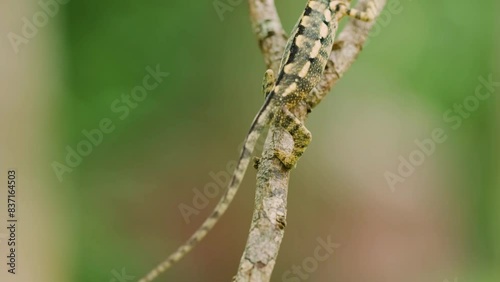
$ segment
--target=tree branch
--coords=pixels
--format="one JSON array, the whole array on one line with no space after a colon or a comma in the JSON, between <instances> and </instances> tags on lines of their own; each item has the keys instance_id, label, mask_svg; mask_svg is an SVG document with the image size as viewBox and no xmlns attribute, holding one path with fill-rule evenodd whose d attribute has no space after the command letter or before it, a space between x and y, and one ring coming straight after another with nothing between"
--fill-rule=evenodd
<instances>
[{"instance_id":1,"label":"tree branch","mask_svg":"<svg viewBox=\"0 0 500 282\"><path fill-rule=\"evenodd\" d=\"M293 147L293 139L279 127L271 126L258 167L257 178L257 185L254 212L246 247L241 259L238 271L232 281L243 282L261 282L270 281L271 276L284 234L284 228L286 224L288 186L290 170L285 169L279 160L273 155L276 147L289 152ZM306 99L290 110L302 121L306 120L308 107L312 108L318 105L336 83L349 68L360 52L375 21L367 23L351 19L344 29L335 41L334 49L326 68L322 80ZM286 35L283 29L273 0L249 0L251 17L254 31L257 37L267 67L277 73L280 61L286 42ZM379 15L385 5L386 0L375 0L377 8L376 14ZM370 0L360 0L357 8L363 10Z\"/></svg>"}]
</instances>

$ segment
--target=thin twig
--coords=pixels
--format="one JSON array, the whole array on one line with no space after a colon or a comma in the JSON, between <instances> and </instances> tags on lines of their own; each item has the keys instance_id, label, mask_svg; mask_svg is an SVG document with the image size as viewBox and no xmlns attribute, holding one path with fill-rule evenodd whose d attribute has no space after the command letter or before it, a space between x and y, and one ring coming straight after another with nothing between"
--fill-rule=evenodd
<instances>
[{"instance_id":1,"label":"thin twig","mask_svg":"<svg viewBox=\"0 0 500 282\"><path fill-rule=\"evenodd\" d=\"M241 259L238 271L233 281L242 282L263 282L270 281L272 273L283 237L286 224L287 204L287 196L290 171L284 168L281 163L274 155L275 148L281 148L288 152L293 146L293 139L280 128L271 125L259 165L257 175L257 185L254 212L246 247ZM366 23L351 19L344 29L335 41L334 50L331 55L322 80L304 101L291 110L302 122L307 118L308 103L311 108L317 106L347 70L355 60L365 42L374 22ZM251 17L254 30L267 66L277 73L280 61L286 42L286 36L284 32L273 0L249 0ZM376 0L377 17L385 5L386 0ZM360 0L357 8L364 9L369 0Z\"/></svg>"}]
</instances>

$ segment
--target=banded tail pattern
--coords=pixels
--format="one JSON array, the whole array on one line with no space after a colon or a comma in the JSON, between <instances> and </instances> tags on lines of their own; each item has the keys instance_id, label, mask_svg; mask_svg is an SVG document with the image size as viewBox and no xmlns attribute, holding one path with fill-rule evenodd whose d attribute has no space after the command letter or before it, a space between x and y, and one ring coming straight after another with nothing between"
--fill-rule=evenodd
<instances>
[{"instance_id":1,"label":"banded tail pattern","mask_svg":"<svg viewBox=\"0 0 500 282\"><path fill-rule=\"evenodd\" d=\"M270 104L274 103L274 92L271 92L267 97L265 102L256 116L253 121L242 148L236 169L233 173L232 177L225 193L220 200L212 213L190 238L186 243L182 245L164 261L151 271L143 278L138 282L149 282L153 280L160 274L165 271L182 258L199 243L214 226L227 209L235 196L242 181L249 164L251 160L251 156L255 146L264 128L269 122L271 111L274 107Z\"/></svg>"}]
</instances>

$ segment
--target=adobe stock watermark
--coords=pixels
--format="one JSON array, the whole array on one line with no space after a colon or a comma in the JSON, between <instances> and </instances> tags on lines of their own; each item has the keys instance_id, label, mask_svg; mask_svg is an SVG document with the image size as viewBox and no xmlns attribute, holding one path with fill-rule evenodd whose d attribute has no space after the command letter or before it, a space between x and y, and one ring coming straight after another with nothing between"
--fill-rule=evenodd
<instances>
[{"instance_id":1,"label":"adobe stock watermark","mask_svg":"<svg viewBox=\"0 0 500 282\"><path fill-rule=\"evenodd\" d=\"M62 182L64 174L70 173L83 162L84 157L88 157L96 147L102 143L106 135L112 133L116 129L116 125L112 118L106 117L100 120L97 127L89 130L85 129L81 131L82 135L82 139L72 146L68 144L65 148L66 152L66 156L63 162L54 161L50 164L60 182ZM113 118L123 121L130 115L131 111L135 109L147 98L151 91L155 90L170 74L160 70L160 64L154 68L148 65L145 69L147 73L142 80L142 84L138 85L131 89L130 93L123 93L120 98L115 99L110 105L110 111L117 115Z\"/></svg>"},{"instance_id":2,"label":"adobe stock watermark","mask_svg":"<svg viewBox=\"0 0 500 282\"><path fill-rule=\"evenodd\" d=\"M108 281L111 282L120 282L135 281L135 276L128 275L125 268L121 268L121 273L114 269L111 272L111 273L113 277Z\"/></svg>"},{"instance_id":3,"label":"adobe stock watermark","mask_svg":"<svg viewBox=\"0 0 500 282\"><path fill-rule=\"evenodd\" d=\"M226 190L233 172L237 165L237 161L233 160L226 163L225 169L215 173L213 171L209 172L209 175L212 180L204 185L203 189L193 188L193 197L190 205L181 202L178 206L180 212L186 224L191 223L191 217L200 214L200 211L208 207L210 200L216 198ZM256 143L254 151L256 151L264 145L264 139L259 137L259 141ZM242 143L238 148L242 148L244 144Z\"/></svg>"},{"instance_id":4,"label":"adobe stock watermark","mask_svg":"<svg viewBox=\"0 0 500 282\"><path fill-rule=\"evenodd\" d=\"M192 205L182 203L178 205L179 210L186 224L189 224L191 221L191 216L199 214L201 210L205 209L209 204L211 199L213 199L220 195L222 191L224 191L229 182L231 175L232 171L236 168L237 162L235 161L229 161L226 165L226 169L215 173L212 171L208 173L212 181L207 183L203 188L203 190L196 188L192 189L194 195L192 201Z\"/></svg>"},{"instance_id":5,"label":"adobe stock watermark","mask_svg":"<svg viewBox=\"0 0 500 282\"><path fill-rule=\"evenodd\" d=\"M369 35L368 41L364 44L368 44L370 38L378 36L383 28L387 27L390 23L392 21L393 15L399 15L404 9L400 0L389 0L386 8L382 10L374 25L372 30ZM241 0L214 0L212 3L215 11L217 14L221 22L225 20L225 14L228 12L233 12L237 6L244 2ZM414 0L408 0L410 2Z\"/></svg>"},{"instance_id":6,"label":"adobe stock watermark","mask_svg":"<svg viewBox=\"0 0 500 282\"><path fill-rule=\"evenodd\" d=\"M389 0L386 5L386 7L382 10L380 14L377 18L369 34L365 43L365 48L371 41L370 39L378 36L384 28L386 28L392 22L393 16L398 15L402 13L404 9L402 1L398 0ZM407 0L408 2L412 2L414 0Z\"/></svg>"},{"instance_id":7,"label":"adobe stock watermark","mask_svg":"<svg viewBox=\"0 0 500 282\"><path fill-rule=\"evenodd\" d=\"M418 167L422 165L428 157L435 153L438 144L442 144L449 138L444 129L439 127L432 130L430 136L423 140L415 139L416 148L406 156L399 155L399 164L396 173L389 171L384 172L384 176L390 189L394 192L398 183L404 183L406 179L413 175ZM443 113L443 121L453 130L459 129L462 125L464 120L470 118L475 111L477 111L481 104L492 96L500 85L500 81L493 81L493 77L491 73L486 80L483 76L478 77L479 84L476 86L474 94L468 96L460 103L456 103L450 108Z\"/></svg>"},{"instance_id":8,"label":"adobe stock watermark","mask_svg":"<svg viewBox=\"0 0 500 282\"><path fill-rule=\"evenodd\" d=\"M375 22L370 33L369 33L367 42L364 44L368 43L370 38L378 36L383 28L387 27L390 23L392 21L393 15L398 15L403 12L404 8L402 5L400 0L389 0L387 4L386 3L386 8L382 10L380 14L375 21Z\"/></svg>"},{"instance_id":9,"label":"adobe stock watermark","mask_svg":"<svg viewBox=\"0 0 500 282\"><path fill-rule=\"evenodd\" d=\"M294 265L288 270L283 273L281 277L281 281L286 282L298 282L305 281L309 279L311 274L317 270L321 262L324 262L329 259L336 249L342 245L331 242L331 237L330 235L324 240L323 238L319 237L316 239L317 245L311 255L311 256L304 258L299 265Z\"/></svg>"},{"instance_id":10,"label":"adobe stock watermark","mask_svg":"<svg viewBox=\"0 0 500 282\"><path fill-rule=\"evenodd\" d=\"M233 12L237 6L244 2L242 1L244 0L214 0L213 2L213 6L221 22L225 20L224 15L227 12Z\"/></svg>"},{"instance_id":11,"label":"adobe stock watermark","mask_svg":"<svg viewBox=\"0 0 500 282\"><path fill-rule=\"evenodd\" d=\"M39 10L30 17L22 17L21 20L22 22L21 33L19 34L13 32L9 32L7 36L10 42L15 53L18 54L20 50L21 45L25 45L29 43L31 39L37 36L40 29L44 27L49 23L50 19L55 17L59 13L61 6L66 4L70 2L70 0L40 0L38 2Z\"/></svg>"}]
</instances>

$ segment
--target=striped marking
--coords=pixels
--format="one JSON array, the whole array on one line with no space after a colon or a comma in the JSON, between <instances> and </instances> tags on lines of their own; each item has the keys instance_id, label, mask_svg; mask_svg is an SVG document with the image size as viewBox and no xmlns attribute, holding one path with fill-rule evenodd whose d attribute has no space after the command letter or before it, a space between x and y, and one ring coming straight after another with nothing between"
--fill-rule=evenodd
<instances>
[{"instance_id":1,"label":"striped marking","mask_svg":"<svg viewBox=\"0 0 500 282\"><path fill-rule=\"evenodd\" d=\"M332 1L329 6L330 10L335 11L337 11L342 10L346 8L346 5L343 3L339 1Z\"/></svg>"},{"instance_id":2,"label":"striped marking","mask_svg":"<svg viewBox=\"0 0 500 282\"><path fill-rule=\"evenodd\" d=\"M299 77L304 78L307 74L311 65L311 62L309 61L307 61L301 70L298 75Z\"/></svg>"},{"instance_id":3,"label":"striped marking","mask_svg":"<svg viewBox=\"0 0 500 282\"><path fill-rule=\"evenodd\" d=\"M332 14L330 10L331 9L326 9L324 12L324 16L326 21L329 22L330 22L332 18Z\"/></svg>"},{"instance_id":4,"label":"striped marking","mask_svg":"<svg viewBox=\"0 0 500 282\"><path fill-rule=\"evenodd\" d=\"M304 48L305 46L306 41L307 43L307 37L306 37L303 35L298 35L295 40L295 45L299 48Z\"/></svg>"},{"instance_id":5,"label":"striped marking","mask_svg":"<svg viewBox=\"0 0 500 282\"><path fill-rule=\"evenodd\" d=\"M327 25L323 22L321 22L320 31L320 36L321 38L325 38L327 37L329 33L329 29Z\"/></svg>"},{"instance_id":6,"label":"striped marking","mask_svg":"<svg viewBox=\"0 0 500 282\"><path fill-rule=\"evenodd\" d=\"M318 1L310 1L308 5L311 9L316 10L324 10L326 7L327 6L323 3Z\"/></svg>"},{"instance_id":7,"label":"striped marking","mask_svg":"<svg viewBox=\"0 0 500 282\"><path fill-rule=\"evenodd\" d=\"M284 90L283 97L285 97L293 93L297 90L297 83L296 82L292 83L285 91Z\"/></svg>"},{"instance_id":8,"label":"striped marking","mask_svg":"<svg viewBox=\"0 0 500 282\"><path fill-rule=\"evenodd\" d=\"M293 71L295 67L295 64L293 63L289 63L291 64L287 64L284 68L283 71L287 74L293 74Z\"/></svg>"},{"instance_id":9,"label":"striped marking","mask_svg":"<svg viewBox=\"0 0 500 282\"><path fill-rule=\"evenodd\" d=\"M311 17L307 16L304 16L301 21L300 24L301 25L307 28L311 27L312 25L312 21Z\"/></svg>"},{"instance_id":10,"label":"striped marking","mask_svg":"<svg viewBox=\"0 0 500 282\"><path fill-rule=\"evenodd\" d=\"M315 40L315 44L312 49L310 54L310 58L316 58L319 53L319 50L320 52L322 46L321 41L317 40L316 42Z\"/></svg>"}]
</instances>

